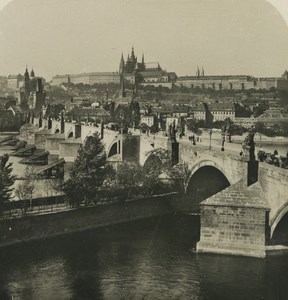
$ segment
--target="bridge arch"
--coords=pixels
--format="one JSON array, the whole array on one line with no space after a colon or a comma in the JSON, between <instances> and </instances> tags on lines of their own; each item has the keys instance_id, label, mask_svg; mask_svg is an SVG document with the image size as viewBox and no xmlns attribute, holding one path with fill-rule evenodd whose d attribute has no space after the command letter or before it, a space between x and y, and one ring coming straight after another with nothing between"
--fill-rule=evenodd
<instances>
[{"instance_id":1,"label":"bridge arch","mask_svg":"<svg viewBox=\"0 0 288 300\"><path fill-rule=\"evenodd\" d=\"M190 169L190 173L185 185L185 191L187 202L191 202L190 207L191 211L200 211L200 203L204 200L210 197L226 188L231 185L231 182L225 171L222 166L213 161L209 160L200 161Z\"/></svg>"},{"instance_id":2,"label":"bridge arch","mask_svg":"<svg viewBox=\"0 0 288 300\"><path fill-rule=\"evenodd\" d=\"M192 168L189 180L190 180L193 175L194 175L196 171L205 166L208 166L213 167L219 170L227 179L230 183L229 177L224 168L219 164L214 161L205 159L205 160L198 161Z\"/></svg>"},{"instance_id":3,"label":"bridge arch","mask_svg":"<svg viewBox=\"0 0 288 300\"><path fill-rule=\"evenodd\" d=\"M74 135L73 131L71 131L73 130L69 131L67 137L68 139L73 137Z\"/></svg>"},{"instance_id":4,"label":"bridge arch","mask_svg":"<svg viewBox=\"0 0 288 300\"><path fill-rule=\"evenodd\" d=\"M114 140L107 149L107 158L111 157L118 154L121 154L121 143L120 145L121 141L119 140Z\"/></svg>"},{"instance_id":5,"label":"bridge arch","mask_svg":"<svg viewBox=\"0 0 288 300\"><path fill-rule=\"evenodd\" d=\"M280 226L281 227L285 226L285 222L286 224L286 229L288 229L288 199L287 199L284 204L280 207L273 217L270 222L270 236L271 240L273 240L277 234L277 230L281 230ZM288 233L286 233L286 244L288 241Z\"/></svg>"},{"instance_id":6,"label":"bridge arch","mask_svg":"<svg viewBox=\"0 0 288 300\"><path fill-rule=\"evenodd\" d=\"M160 159L156 155L152 154L150 154L145 157L145 161L143 163L143 167L146 167L150 165L150 166L154 164L152 163L160 163L160 164L162 163Z\"/></svg>"},{"instance_id":7,"label":"bridge arch","mask_svg":"<svg viewBox=\"0 0 288 300\"><path fill-rule=\"evenodd\" d=\"M56 128L54 133L56 134L60 132L59 128Z\"/></svg>"}]
</instances>

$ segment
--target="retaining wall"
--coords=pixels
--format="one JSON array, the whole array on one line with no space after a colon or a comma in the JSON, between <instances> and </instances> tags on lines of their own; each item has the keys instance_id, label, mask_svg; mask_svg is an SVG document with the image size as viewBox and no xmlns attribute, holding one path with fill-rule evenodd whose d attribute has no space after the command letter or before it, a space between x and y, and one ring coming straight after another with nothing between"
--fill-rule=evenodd
<instances>
[{"instance_id":1,"label":"retaining wall","mask_svg":"<svg viewBox=\"0 0 288 300\"><path fill-rule=\"evenodd\" d=\"M65 234L124 222L145 218L161 215L169 214L173 212L169 202L173 195L165 195L152 197L148 199L142 199L121 203L116 203L91 207L86 207L59 212L31 216L15 219L0 221L0 246L8 245L26 241L40 239Z\"/></svg>"}]
</instances>

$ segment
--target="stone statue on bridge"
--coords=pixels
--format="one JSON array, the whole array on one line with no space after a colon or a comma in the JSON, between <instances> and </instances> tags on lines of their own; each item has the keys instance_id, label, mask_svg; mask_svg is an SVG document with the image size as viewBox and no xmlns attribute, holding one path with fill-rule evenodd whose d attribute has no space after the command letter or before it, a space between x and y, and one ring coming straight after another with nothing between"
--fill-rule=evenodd
<instances>
[{"instance_id":1,"label":"stone statue on bridge","mask_svg":"<svg viewBox=\"0 0 288 300\"><path fill-rule=\"evenodd\" d=\"M249 161L255 161L255 141L254 143L255 128L253 127L251 127L248 132L248 134L245 139L243 145L244 150L249 150Z\"/></svg>"},{"instance_id":2,"label":"stone statue on bridge","mask_svg":"<svg viewBox=\"0 0 288 300\"><path fill-rule=\"evenodd\" d=\"M176 131L177 133L176 127L175 120L169 125L169 129L168 136L170 141L175 142L176 142Z\"/></svg>"},{"instance_id":3,"label":"stone statue on bridge","mask_svg":"<svg viewBox=\"0 0 288 300\"><path fill-rule=\"evenodd\" d=\"M222 140L221 145L221 151L224 151L224 145L227 139L229 143L233 142L231 140L231 126L232 122L230 118L226 118L224 122L226 123L222 126L221 131Z\"/></svg>"}]
</instances>

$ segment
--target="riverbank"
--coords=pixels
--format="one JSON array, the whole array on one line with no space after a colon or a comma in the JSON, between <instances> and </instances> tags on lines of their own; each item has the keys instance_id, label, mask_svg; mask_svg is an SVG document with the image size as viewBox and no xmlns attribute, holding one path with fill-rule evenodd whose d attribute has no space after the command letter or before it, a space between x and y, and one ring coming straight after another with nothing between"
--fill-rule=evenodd
<instances>
[{"instance_id":1,"label":"riverbank","mask_svg":"<svg viewBox=\"0 0 288 300\"><path fill-rule=\"evenodd\" d=\"M35 240L58 236L70 233L77 232L99 227L142 219L162 215L172 214L174 211L170 204L176 194L166 194L147 198L131 200L123 203L119 203L105 204L92 207L84 207L62 211L58 211L54 212L0 221L0 247L7 246L14 244Z\"/></svg>"}]
</instances>

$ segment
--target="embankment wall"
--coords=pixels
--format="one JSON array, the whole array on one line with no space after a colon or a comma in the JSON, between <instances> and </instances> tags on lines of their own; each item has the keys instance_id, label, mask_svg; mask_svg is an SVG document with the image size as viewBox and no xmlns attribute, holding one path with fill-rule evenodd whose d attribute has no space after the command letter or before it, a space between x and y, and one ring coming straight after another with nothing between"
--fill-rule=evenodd
<instances>
[{"instance_id":1,"label":"embankment wall","mask_svg":"<svg viewBox=\"0 0 288 300\"><path fill-rule=\"evenodd\" d=\"M127 202L102 205L91 207L86 207L59 212L30 216L16 219L12 219L0 221L0 246L4 246L26 241L40 239L69 233L125 222L161 215L170 214L173 210L170 205L170 201L173 196L171 195L154 196L148 199L131 200Z\"/></svg>"}]
</instances>

